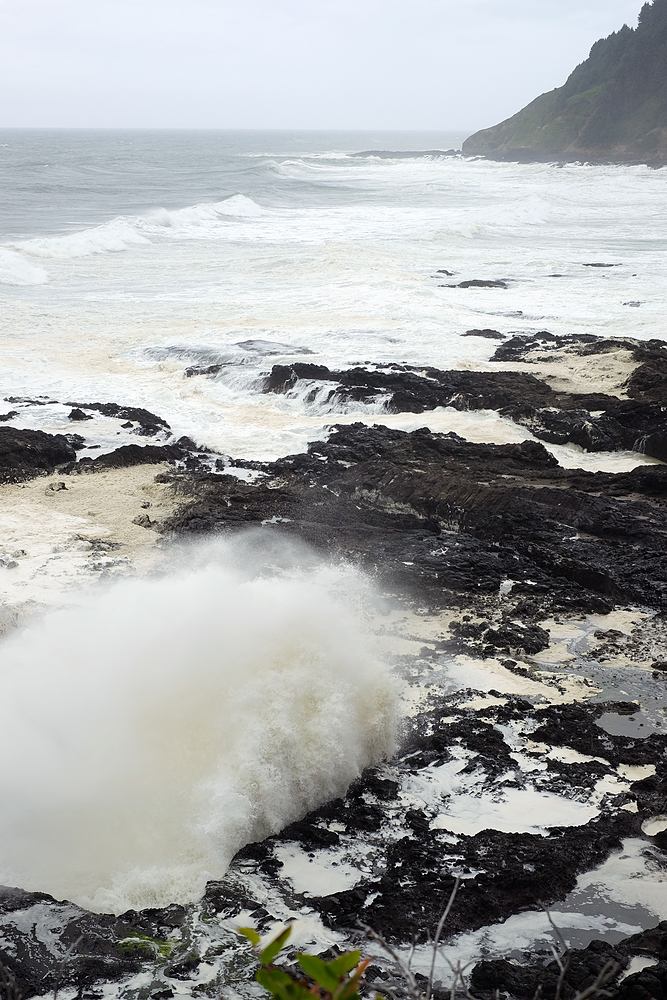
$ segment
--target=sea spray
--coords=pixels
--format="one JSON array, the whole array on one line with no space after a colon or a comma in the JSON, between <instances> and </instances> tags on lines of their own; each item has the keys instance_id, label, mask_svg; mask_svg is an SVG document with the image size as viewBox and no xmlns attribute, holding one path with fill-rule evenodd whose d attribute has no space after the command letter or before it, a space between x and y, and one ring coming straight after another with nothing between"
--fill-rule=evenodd
<instances>
[{"instance_id":1,"label":"sea spray","mask_svg":"<svg viewBox=\"0 0 667 1000\"><path fill-rule=\"evenodd\" d=\"M87 597L77 608L50 614L38 627L5 643L1 650L0 695L4 719L0 735L0 882L68 898L93 910L116 911L197 899L207 879L221 876L238 848L278 830L322 802L341 794L362 769L392 751L395 695L389 671L374 655L358 617L369 585L354 569L323 566L276 549L269 553L272 569L257 564L262 545L255 540L182 551L180 564L160 578L127 581Z\"/></svg>"}]
</instances>

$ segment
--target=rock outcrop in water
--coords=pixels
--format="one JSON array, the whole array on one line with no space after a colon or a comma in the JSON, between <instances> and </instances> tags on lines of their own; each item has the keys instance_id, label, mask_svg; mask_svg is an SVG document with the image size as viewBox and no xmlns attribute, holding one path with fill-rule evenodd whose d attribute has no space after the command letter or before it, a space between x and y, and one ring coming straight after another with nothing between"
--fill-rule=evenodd
<instances>
[{"instance_id":1,"label":"rock outcrop in water","mask_svg":"<svg viewBox=\"0 0 667 1000\"><path fill-rule=\"evenodd\" d=\"M207 474L175 481L185 503L165 525L166 530L194 534L235 530L275 519L277 530L294 535L329 554L346 553L390 585L443 604L456 600L465 605L473 595L496 593L505 578L513 581L512 596L505 610L511 621L516 600L522 602L524 616L532 601L539 616L558 609L609 611L615 601L634 601L656 608L667 608L667 469L658 465L619 475L562 469L540 443L532 442L504 446L471 444L453 434L439 435L425 429L411 433L356 424L336 427L328 441L312 443L307 452L264 466L267 478L255 484L245 484L232 476Z\"/></svg>"},{"instance_id":2,"label":"rock outcrop in water","mask_svg":"<svg viewBox=\"0 0 667 1000\"><path fill-rule=\"evenodd\" d=\"M667 353L660 342L640 342L630 339L604 340L587 336L558 337L545 332L532 336L516 336L498 348L491 361L530 363L539 355L548 363L554 350L574 350L581 357L599 357L624 349L636 366L625 387L629 400L600 392L557 391L533 374L515 371L442 371L428 367L417 370L396 364L380 371L357 367L340 373L315 364L297 363L274 366L265 384L265 392L287 393L299 388L325 405L344 406L352 402L383 401L388 411L421 413L440 406L464 411L491 409L529 429L534 436L551 444L573 443L591 452L633 450L667 461Z\"/></svg>"},{"instance_id":3,"label":"rock outcrop in water","mask_svg":"<svg viewBox=\"0 0 667 1000\"><path fill-rule=\"evenodd\" d=\"M540 96L508 120L474 134L463 143L463 153L501 159L525 160L580 159L607 160L663 164L667 162L667 0L654 0L642 6L636 30L626 26L592 46L589 58L576 68L562 87Z\"/></svg>"},{"instance_id":4,"label":"rock outcrop in water","mask_svg":"<svg viewBox=\"0 0 667 1000\"><path fill-rule=\"evenodd\" d=\"M36 430L23 430L3 425L0 429L0 482L18 482L51 472L57 466L76 460L75 446L77 443L75 435L54 435Z\"/></svg>"}]
</instances>

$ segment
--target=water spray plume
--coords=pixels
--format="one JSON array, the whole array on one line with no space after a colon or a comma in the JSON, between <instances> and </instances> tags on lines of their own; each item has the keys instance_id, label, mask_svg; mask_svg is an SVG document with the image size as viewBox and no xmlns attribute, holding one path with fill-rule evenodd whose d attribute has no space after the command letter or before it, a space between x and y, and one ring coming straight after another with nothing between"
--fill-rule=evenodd
<instances>
[{"instance_id":1,"label":"water spray plume","mask_svg":"<svg viewBox=\"0 0 667 1000\"><path fill-rule=\"evenodd\" d=\"M337 589L361 601L367 585L355 571L299 564L298 558L283 549L278 573L256 566L258 543L248 541L205 550L189 549L176 569L159 579L127 581L83 600L78 608L52 614L30 632L4 643L0 671L0 697L4 718L0 739L0 882L64 896L92 909L116 911L197 899L209 878L221 877L237 849L281 829L322 802L340 795L363 768L392 751L394 731L394 690L387 668L375 658L352 607L333 592Z\"/></svg>"}]
</instances>

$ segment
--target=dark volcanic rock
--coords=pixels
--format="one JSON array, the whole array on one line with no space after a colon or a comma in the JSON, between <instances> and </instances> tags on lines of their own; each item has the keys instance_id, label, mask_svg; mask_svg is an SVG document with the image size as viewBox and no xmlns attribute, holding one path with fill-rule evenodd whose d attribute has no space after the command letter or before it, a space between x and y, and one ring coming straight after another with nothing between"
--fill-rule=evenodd
<instances>
[{"instance_id":1,"label":"dark volcanic rock","mask_svg":"<svg viewBox=\"0 0 667 1000\"><path fill-rule=\"evenodd\" d=\"M467 337L478 337L488 339L504 340L504 335L498 331L493 329L485 328L483 329L472 329L465 332L462 336Z\"/></svg>"},{"instance_id":2,"label":"dark volcanic rock","mask_svg":"<svg viewBox=\"0 0 667 1000\"><path fill-rule=\"evenodd\" d=\"M225 368L225 364L219 363L203 366L190 366L185 369L185 374L187 378L202 375L213 375L217 374Z\"/></svg>"},{"instance_id":3,"label":"dark volcanic rock","mask_svg":"<svg viewBox=\"0 0 667 1000\"><path fill-rule=\"evenodd\" d=\"M548 647L550 639L549 633L535 625L528 626L514 622L507 622L497 630L489 629L484 635L484 642L498 649L505 649L509 651L513 649L522 650L529 654L535 654Z\"/></svg>"},{"instance_id":4,"label":"dark volcanic rock","mask_svg":"<svg viewBox=\"0 0 667 1000\"><path fill-rule=\"evenodd\" d=\"M567 349L581 357L602 355L622 349L629 350L638 366L630 376L626 385L627 393L631 398L667 405L667 342L659 340L640 341L630 338L600 338L593 335L559 336L542 331L536 335L517 335L497 348L492 360L497 361L525 362L529 353L537 351L543 352L544 360L549 362L549 351Z\"/></svg>"},{"instance_id":5,"label":"dark volcanic rock","mask_svg":"<svg viewBox=\"0 0 667 1000\"><path fill-rule=\"evenodd\" d=\"M508 287L506 281L494 280L489 280L473 279L461 282L456 285L441 286L441 287L460 288L466 289L471 288L501 288L505 289Z\"/></svg>"},{"instance_id":6,"label":"dark volcanic rock","mask_svg":"<svg viewBox=\"0 0 667 1000\"><path fill-rule=\"evenodd\" d=\"M0 926L2 937L1 962L15 979L20 995L28 997L75 988L82 996L85 988L99 982L111 982L140 971L146 961L155 962L155 948L152 942L166 937L182 924L185 913L184 908L175 906L159 911L146 910L139 914L131 911L119 917L90 913L68 902L59 902L44 893L32 893L13 888L0 887Z\"/></svg>"},{"instance_id":7,"label":"dark volcanic rock","mask_svg":"<svg viewBox=\"0 0 667 1000\"><path fill-rule=\"evenodd\" d=\"M485 830L473 836L451 836L441 822L432 830L433 810L409 809L400 818L406 835L382 838L389 828L378 799L375 825L365 826L365 811L372 803L372 772L368 772L344 798L308 815L290 837L289 829L262 845L290 839L302 842L310 852L328 848L334 841L326 837L328 824L335 823L358 836L360 830L378 831L373 873L349 891L307 899L331 928L353 929L359 920L393 941L425 940L436 925L452 890L455 871L465 875L448 922L448 934L474 929L506 918L512 913L563 900L576 886L577 874L599 865L630 836L638 836L642 816L651 814L652 803L638 815L610 810L585 826L553 828L546 835ZM441 766L464 748L471 756L467 771L510 786L516 764L499 728L467 711L457 721L441 723L444 706L421 716L391 767L397 776L417 774ZM558 745L576 746L582 733L595 728L595 719L613 705L577 706L571 716L559 713L552 707L536 711L528 702L515 698L486 714L495 714L499 724L518 719L529 725L530 739L541 740L549 724L558 719L561 735ZM643 759L632 751L642 741L612 736L606 745L592 747L598 754L603 751L610 764L565 765L552 761L546 779L564 795L582 794L574 788L593 790L598 779L622 763ZM667 737L662 736L651 749L653 760L661 760L667 750ZM544 722L533 734L533 721Z\"/></svg>"},{"instance_id":8,"label":"dark volcanic rock","mask_svg":"<svg viewBox=\"0 0 667 1000\"><path fill-rule=\"evenodd\" d=\"M364 158L397 159L410 159L426 157L432 158L433 157L438 158L456 156L460 151L452 149L444 150L435 149L431 150L415 150L411 151L401 150L368 150L349 154L350 156Z\"/></svg>"},{"instance_id":9,"label":"dark volcanic rock","mask_svg":"<svg viewBox=\"0 0 667 1000\"><path fill-rule=\"evenodd\" d=\"M265 384L264 392L286 393L301 380L331 384L330 403L362 402L383 395L388 397L387 409L391 412L422 412L441 406L450 406L458 410L499 409L519 405L548 406L557 399L548 385L533 376L517 372L442 371L426 367L418 372L400 365L391 365L391 371L379 371L358 367L343 371L332 371L324 366L302 363L274 366Z\"/></svg>"},{"instance_id":10,"label":"dark volcanic rock","mask_svg":"<svg viewBox=\"0 0 667 1000\"><path fill-rule=\"evenodd\" d=\"M167 524L175 532L228 531L276 517L283 519L274 529L298 536L329 554L345 553L402 590L424 594L439 602L452 593L479 594L497 592L503 580L513 580L512 600L529 598L540 601L542 616L555 607L593 611L610 610L610 601L636 602L655 608L667 607L667 469L649 467L618 476L560 469L551 455L537 442L501 446L470 444L453 435L432 434L425 429L410 433L357 424L336 428L327 442L312 443L306 455L291 456L265 467L269 477L249 485L229 476L205 476L176 482L185 503Z\"/></svg>"},{"instance_id":11,"label":"dark volcanic rock","mask_svg":"<svg viewBox=\"0 0 667 1000\"><path fill-rule=\"evenodd\" d=\"M126 406L113 403L83 403L69 402L68 405L79 411L91 410L96 411L105 416L129 420L139 425L136 432L146 436L151 436L157 433L170 430L168 423L162 418L143 408ZM80 416L73 419L82 419Z\"/></svg>"},{"instance_id":12,"label":"dark volcanic rock","mask_svg":"<svg viewBox=\"0 0 667 1000\"><path fill-rule=\"evenodd\" d=\"M359 367L343 371L332 371L324 366L302 363L274 366L264 385L265 392L288 393L301 382L314 384L307 397L335 408L353 402L361 403L384 399L387 411L419 413L439 407L450 407L460 410L494 409L530 430L534 436L553 444L574 443L588 451L636 450L662 460L667 460L667 406L662 403L667 376L667 350L641 346L632 341L630 347L644 361L628 380L629 401L600 393L570 393L553 391L543 380L522 372L441 371L430 367L417 371L397 364L382 372ZM534 337L515 337L498 348L492 360L524 362L528 353L537 350L544 352L547 361L549 348L575 347L578 354L600 354L629 345L624 341L613 341L590 337L559 337L544 332ZM466 335L495 336L495 331L469 331Z\"/></svg>"},{"instance_id":13,"label":"dark volcanic rock","mask_svg":"<svg viewBox=\"0 0 667 1000\"><path fill-rule=\"evenodd\" d=\"M587 948L570 950L563 957L566 970L561 995L567 1000L589 988L608 964L612 963L618 968L611 978L610 995L619 1000L663 1000L667 993L667 920L652 929L625 939L613 947L605 942L597 940L590 943ZM482 1000L495 1000L499 991L519 1000L532 1000L539 986L545 1000L555 998L560 971L555 960L546 965L536 962L521 966L504 960L479 962L472 971L470 985L474 994ZM620 972L628 967L631 958L636 956L649 956L656 959L656 964L618 981Z\"/></svg>"},{"instance_id":14,"label":"dark volcanic rock","mask_svg":"<svg viewBox=\"0 0 667 1000\"><path fill-rule=\"evenodd\" d=\"M495 1000L498 991L506 992L516 1000L532 1000L537 994L547 1000L553 1000L558 994L560 970L556 961L550 962L546 967L540 964L518 965L505 960L479 962L472 971L470 985L481 1000ZM577 993L586 989L593 984L606 967L613 963L610 973L616 972L615 979L628 962L628 958L605 942L593 941L586 949L570 952L567 957L568 967L560 992L564 1000L571 1000Z\"/></svg>"},{"instance_id":15,"label":"dark volcanic rock","mask_svg":"<svg viewBox=\"0 0 667 1000\"><path fill-rule=\"evenodd\" d=\"M14 429L10 427L0 427L0 482L18 482L53 471L56 466L76 459L75 448L71 440L63 435L54 435L39 431Z\"/></svg>"},{"instance_id":16,"label":"dark volcanic rock","mask_svg":"<svg viewBox=\"0 0 667 1000\"><path fill-rule=\"evenodd\" d=\"M153 446L149 445L141 446L132 444L120 447L112 452L100 456L92 461L92 466L95 471L112 468L120 468L145 464L157 464L165 462L173 463L183 458L185 453L182 448L177 445Z\"/></svg>"},{"instance_id":17,"label":"dark volcanic rock","mask_svg":"<svg viewBox=\"0 0 667 1000\"><path fill-rule=\"evenodd\" d=\"M92 415L84 413L82 409L75 407L69 412L68 419L71 421L83 421L90 420L94 419Z\"/></svg>"},{"instance_id":18,"label":"dark volcanic rock","mask_svg":"<svg viewBox=\"0 0 667 1000\"><path fill-rule=\"evenodd\" d=\"M650 341L635 348L635 358L640 364L630 377L627 384L627 394L633 398L650 400L667 407L667 345L660 341Z\"/></svg>"}]
</instances>

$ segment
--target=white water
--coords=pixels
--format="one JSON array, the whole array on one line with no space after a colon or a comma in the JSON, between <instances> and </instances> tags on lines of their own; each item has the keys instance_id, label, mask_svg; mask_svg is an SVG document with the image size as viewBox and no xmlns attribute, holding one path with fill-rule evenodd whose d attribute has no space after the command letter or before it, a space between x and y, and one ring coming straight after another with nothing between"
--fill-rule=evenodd
<instances>
[{"instance_id":1,"label":"white water","mask_svg":"<svg viewBox=\"0 0 667 1000\"><path fill-rule=\"evenodd\" d=\"M392 751L394 733L394 688L387 669L376 659L353 611L368 585L354 571L299 564L275 575L255 564L252 545L242 542L186 554L192 569L181 568L160 579L128 581L87 598L78 609L58 613L4 646L0 679L3 724L0 730L0 883L50 892L96 910L115 911L198 899L208 878L221 877L234 853L246 843L264 838L323 802L340 795L364 767Z\"/></svg>"},{"instance_id":2,"label":"white water","mask_svg":"<svg viewBox=\"0 0 667 1000\"><path fill-rule=\"evenodd\" d=\"M380 159L349 156L363 148L419 148L418 137L346 135L131 133L8 134L0 155L0 170L21 169L28 179L8 200L9 227L0 250L0 326L4 348L0 366L0 395L49 394L60 401L89 399L145 406L167 419L176 433L235 457L267 459L303 449L337 415L297 393L288 398L258 394L259 380L275 363L298 359L339 367L361 362L470 367L486 363L497 346L493 341L460 337L469 328L492 327L506 334L512 331L663 337L666 299L663 264L667 242L666 173L641 167L495 163L452 158ZM507 290L439 287L470 278L507 278ZM188 365L224 363L216 377L185 377ZM422 148L447 148L463 137L423 136ZM382 406L357 407L356 418L370 419ZM582 266L592 262L616 264L608 269ZM484 440L499 440L490 427ZM442 267L455 277L435 274Z\"/></svg>"}]
</instances>

